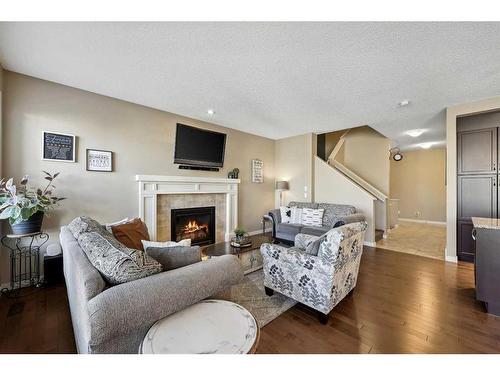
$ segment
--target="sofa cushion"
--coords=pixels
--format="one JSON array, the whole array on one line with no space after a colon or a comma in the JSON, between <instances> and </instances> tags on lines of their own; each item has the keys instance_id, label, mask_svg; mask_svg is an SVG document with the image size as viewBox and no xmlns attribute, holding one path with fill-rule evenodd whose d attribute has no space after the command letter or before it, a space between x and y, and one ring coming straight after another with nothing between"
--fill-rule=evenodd
<instances>
[{"instance_id":1,"label":"sofa cushion","mask_svg":"<svg viewBox=\"0 0 500 375\"><path fill-rule=\"evenodd\" d=\"M350 205L333 204L325 203L319 203L318 208L324 208L323 221L323 226L327 227L332 228L339 219L345 216L350 215L356 213L355 207Z\"/></svg>"},{"instance_id":2,"label":"sofa cushion","mask_svg":"<svg viewBox=\"0 0 500 375\"><path fill-rule=\"evenodd\" d=\"M291 201L288 206L292 207L295 206L299 208L310 208L314 209L318 208L318 203L305 202L301 202Z\"/></svg>"},{"instance_id":3,"label":"sofa cushion","mask_svg":"<svg viewBox=\"0 0 500 375\"><path fill-rule=\"evenodd\" d=\"M325 233L329 231L331 228L323 226L322 227L310 226L305 226L301 229L301 233L304 234L315 236L321 236Z\"/></svg>"},{"instance_id":4,"label":"sofa cushion","mask_svg":"<svg viewBox=\"0 0 500 375\"><path fill-rule=\"evenodd\" d=\"M121 243L127 247L133 249L144 250L142 240L149 241L150 239L147 228L145 224L139 217L129 222L113 226L111 228L113 236Z\"/></svg>"},{"instance_id":5,"label":"sofa cushion","mask_svg":"<svg viewBox=\"0 0 500 375\"><path fill-rule=\"evenodd\" d=\"M68 227L91 263L101 274L105 280L112 284L118 284L142 278L162 271L162 266L143 251L128 248L115 239L105 228L96 221L87 217L78 217L71 222Z\"/></svg>"},{"instance_id":6,"label":"sofa cushion","mask_svg":"<svg viewBox=\"0 0 500 375\"><path fill-rule=\"evenodd\" d=\"M277 225L277 230L278 232L295 236L297 234L301 232L302 226L303 225L297 224L285 223L281 223Z\"/></svg>"},{"instance_id":7,"label":"sofa cushion","mask_svg":"<svg viewBox=\"0 0 500 375\"><path fill-rule=\"evenodd\" d=\"M170 246L168 247L147 247L145 251L150 256L161 264L164 271L171 270L193 264L201 261L201 251L199 246Z\"/></svg>"}]
</instances>

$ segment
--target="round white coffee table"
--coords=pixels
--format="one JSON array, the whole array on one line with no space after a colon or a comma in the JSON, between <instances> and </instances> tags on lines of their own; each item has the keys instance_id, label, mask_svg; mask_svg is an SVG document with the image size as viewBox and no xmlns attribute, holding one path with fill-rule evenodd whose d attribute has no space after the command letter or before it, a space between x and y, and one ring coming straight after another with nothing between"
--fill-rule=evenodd
<instances>
[{"instance_id":1,"label":"round white coffee table","mask_svg":"<svg viewBox=\"0 0 500 375\"><path fill-rule=\"evenodd\" d=\"M204 300L183 310L161 319L150 328L143 341L139 350L140 354L238 354L255 353L260 335L258 324L250 312L238 304L223 300Z\"/></svg>"}]
</instances>

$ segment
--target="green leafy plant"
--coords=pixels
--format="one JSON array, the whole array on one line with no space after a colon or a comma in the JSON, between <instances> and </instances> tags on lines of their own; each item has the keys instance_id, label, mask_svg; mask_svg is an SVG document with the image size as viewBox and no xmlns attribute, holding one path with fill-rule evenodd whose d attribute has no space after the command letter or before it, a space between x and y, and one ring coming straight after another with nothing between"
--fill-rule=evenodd
<instances>
[{"instance_id":1,"label":"green leafy plant","mask_svg":"<svg viewBox=\"0 0 500 375\"><path fill-rule=\"evenodd\" d=\"M27 220L36 213L40 211L45 212L58 205L60 201L66 199L53 196L53 192L55 188L53 184L54 180L60 173L51 174L43 170L45 177L48 182L44 189L38 188L33 188L29 187L29 178L27 175L22 178L19 184L19 188L14 184L13 177L6 181L3 179L0 180L0 220L7 219L11 225L15 225Z\"/></svg>"},{"instance_id":2,"label":"green leafy plant","mask_svg":"<svg viewBox=\"0 0 500 375\"><path fill-rule=\"evenodd\" d=\"M242 237L247 233L244 229L240 228L236 228L234 231L234 235L235 234L237 238L241 238Z\"/></svg>"}]
</instances>

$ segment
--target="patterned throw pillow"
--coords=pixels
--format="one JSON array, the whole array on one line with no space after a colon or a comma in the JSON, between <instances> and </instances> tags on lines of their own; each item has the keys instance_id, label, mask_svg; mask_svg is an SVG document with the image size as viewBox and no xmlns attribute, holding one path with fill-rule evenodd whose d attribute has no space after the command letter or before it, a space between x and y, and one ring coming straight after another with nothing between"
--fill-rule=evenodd
<instances>
[{"instance_id":1,"label":"patterned throw pillow","mask_svg":"<svg viewBox=\"0 0 500 375\"><path fill-rule=\"evenodd\" d=\"M142 278L162 271L162 265L142 251L128 248L115 239L103 226L96 221L87 217L78 217L71 222L68 227L91 263L102 275L105 280L112 284L118 284Z\"/></svg>"},{"instance_id":2,"label":"patterned throw pillow","mask_svg":"<svg viewBox=\"0 0 500 375\"><path fill-rule=\"evenodd\" d=\"M281 208L280 206L281 222L282 223L290 223L291 215L291 208L287 206L282 206Z\"/></svg>"},{"instance_id":3,"label":"patterned throw pillow","mask_svg":"<svg viewBox=\"0 0 500 375\"><path fill-rule=\"evenodd\" d=\"M143 246L145 250L148 248L157 248L178 247L187 247L191 246L191 239L184 239L178 242L173 241L159 242L149 241L143 240L141 241Z\"/></svg>"},{"instance_id":4,"label":"patterned throw pillow","mask_svg":"<svg viewBox=\"0 0 500 375\"><path fill-rule=\"evenodd\" d=\"M303 209L295 206L294 206L292 207L291 208L291 214L290 223L295 224L302 224L302 215Z\"/></svg>"},{"instance_id":5,"label":"patterned throw pillow","mask_svg":"<svg viewBox=\"0 0 500 375\"><path fill-rule=\"evenodd\" d=\"M303 208L302 211L302 224L305 226L316 226L321 227L322 225L323 216L324 212L324 209L319 209Z\"/></svg>"}]
</instances>

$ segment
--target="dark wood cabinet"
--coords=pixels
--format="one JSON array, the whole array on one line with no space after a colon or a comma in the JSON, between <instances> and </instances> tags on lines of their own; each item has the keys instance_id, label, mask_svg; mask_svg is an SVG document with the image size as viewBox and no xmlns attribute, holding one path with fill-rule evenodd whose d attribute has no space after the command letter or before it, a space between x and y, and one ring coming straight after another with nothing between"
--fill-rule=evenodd
<instances>
[{"instance_id":1,"label":"dark wood cabinet","mask_svg":"<svg viewBox=\"0 0 500 375\"><path fill-rule=\"evenodd\" d=\"M496 173L498 153L497 150L497 127L485 129L473 130L461 132L457 134L458 172L459 175L466 174L489 174Z\"/></svg>"},{"instance_id":2,"label":"dark wood cabinet","mask_svg":"<svg viewBox=\"0 0 500 375\"><path fill-rule=\"evenodd\" d=\"M472 236L473 225L471 220L458 221L457 226L457 248L459 249L458 254L459 259L463 261L473 262L474 260L476 249L476 243Z\"/></svg>"},{"instance_id":3,"label":"dark wood cabinet","mask_svg":"<svg viewBox=\"0 0 500 375\"><path fill-rule=\"evenodd\" d=\"M462 118L457 121L458 130L457 135L457 255L459 260L474 261L476 245L475 241L472 237L472 227L471 217L498 218L498 177L499 141L500 133L498 129L500 125L500 113L484 114Z\"/></svg>"},{"instance_id":4,"label":"dark wood cabinet","mask_svg":"<svg viewBox=\"0 0 500 375\"><path fill-rule=\"evenodd\" d=\"M457 216L458 220L470 220L472 216L480 217L495 218L497 217L497 175L463 175L458 177L458 209Z\"/></svg>"}]
</instances>

